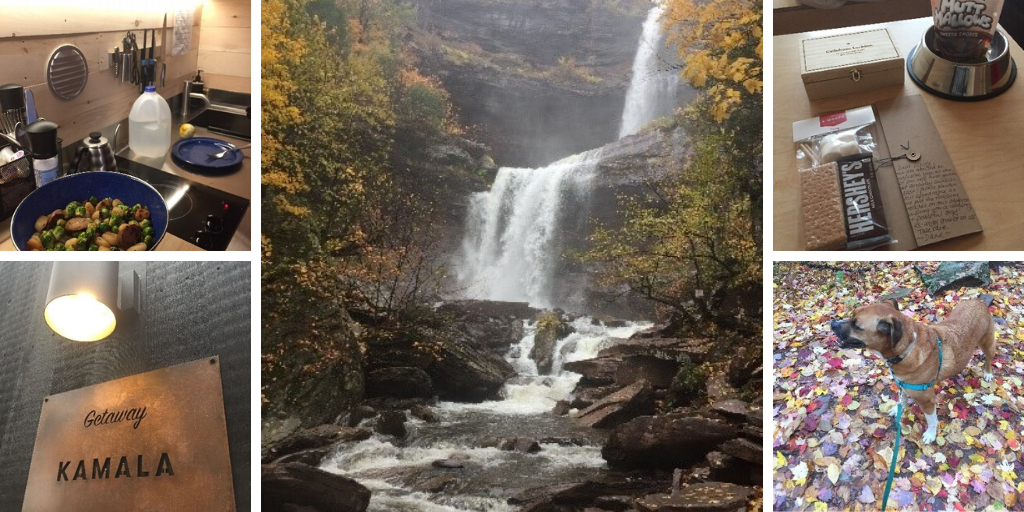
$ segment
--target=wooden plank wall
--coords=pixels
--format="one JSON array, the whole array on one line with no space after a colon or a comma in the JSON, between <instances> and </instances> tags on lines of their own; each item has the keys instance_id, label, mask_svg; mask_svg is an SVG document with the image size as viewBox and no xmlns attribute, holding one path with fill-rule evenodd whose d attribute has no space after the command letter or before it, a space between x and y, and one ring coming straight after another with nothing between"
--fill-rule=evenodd
<instances>
[{"instance_id":1,"label":"wooden plank wall","mask_svg":"<svg viewBox=\"0 0 1024 512\"><path fill-rule=\"evenodd\" d=\"M122 39L128 30L135 31L140 48L142 44L142 27L159 28L163 25L163 13L140 13L136 16L113 10L94 10L68 13L65 7L27 7L16 12L26 25L29 19L43 20L36 28L0 38L0 84L18 83L33 91L39 116L59 124L58 134L67 144L86 137L90 131L98 130L128 117L131 107L140 94L136 85L120 82L108 65L108 54L115 46L122 47ZM79 46L89 62L89 75L85 91L72 101L60 101L49 91L45 78L45 67L50 55L58 46L69 43ZM157 91L166 98L180 94L184 80L192 77L198 62L202 5L196 7L190 53L177 57L167 56L161 61L167 63L165 86ZM158 61L157 72L159 77L160 57L172 41L173 13L168 13L168 28L163 38L157 30L158 41L154 54Z\"/></svg>"},{"instance_id":2,"label":"wooden plank wall","mask_svg":"<svg viewBox=\"0 0 1024 512\"><path fill-rule=\"evenodd\" d=\"M207 0L203 23L203 40L199 49L199 69L204 70L204 79L206 86L242 92L251 92L251 21L252 17L250 0Z\"/></svg>"}]
</instances>

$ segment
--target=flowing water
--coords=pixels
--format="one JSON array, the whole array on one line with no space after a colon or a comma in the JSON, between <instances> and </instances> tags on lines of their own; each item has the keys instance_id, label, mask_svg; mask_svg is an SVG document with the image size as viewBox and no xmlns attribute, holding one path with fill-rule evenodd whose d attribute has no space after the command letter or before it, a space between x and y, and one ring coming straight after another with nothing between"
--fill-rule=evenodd
<instances>
[{"instance_id":1,"label":"flowing water","mask_svg":"<svg viewBox=\"0 0 1024 512\"><path fill-rule=\"evenodd\" d=\"M661 26L661 20L664 10L663 6L657 5L650 10L644 23L632 69L632 77L627 92L619 134L620 138L636 133L644 126L659 117L671 114L678 103L677 92L679 88L679 72L674 69L665 46L665 35Z\"/></svg>"},{"instance_id":2,"label":"flowing water","mask_svg":"<svg viewBox=\"0 0 1024 512\"><path fill-rule=\"evenodd\" d=\"M354 478L372 490L371 512L503 512L517 509L506 501L524 489L593 478L606 469L600 451L603 440L597 430L577 427L569 417L549 413L557 401L569 399L581 375L562 370L566 362L594 358L599 350L652 325L643 321L613 328L593 324L587 316L573 321L574 333L558 341L553 348L551 372L542 376L530 355L534 345L535 325L527 323L524 337L505 355L518 374L503 386L501 399L477 404L442 402L434 408L442 420L436 424L410 419L407 438L401 441L379 434L344 448L323 461L321 468ZM572 307L575 295L564 290L583 289L560 272L567 239L581 229L601 149L575 154L541 168L500 168L490 190L471 196L463 246L454 267L465 298L527 302L538 308ZM631 134L660 115L668 114L675 104L676 72L666 73L658 52L664 38L659 24L662 7L654 7L644 23L622 118L621 137ZM539 440L543 450L534 454L505 451L486 446L489 439L526 436ZM464 469L436 469L431 462L454 456L465 459ZM453 478L441 487L438 481Z\"/></svg>"},{"instance_id":3,"label":"flowing water","mask_svg":"<svg viewBox=\"0 0 1024 512\"><path fill-rule=\"evenodd\" d=\"M613 328L592 324L590 318L582 317L572 322L576 332L559 341L553 349L553 369L548 375L538 375L536 363L528 356L533 348L535 325L526 323L525 335L505 356L520 374L503 387L501 400L472 404L441 402L435 408L442 421L432 424L413 419L407 425L410 433L403 442L376 433L371 439L347 446L324 461L320 468L352 477L372 490L370 512L454 512L512 511L518 508L506 503L508 498L528 488L575 481L596 476L606 467L600 453L602 439L596 430L574 426L570 418L549 414L555 403L570 396L581 375L561 370L565 362L593 358L600 350L651 325L641 322ZM489 439L524 436L541 440L542 451L533 454L506 451L484 446ZM432 461L450 458L455 453L467 458L463 469L441 469L432 467ZM441 477L454 477L453 481L441 492L432 493L417 489L417 485Z\"/></svg>"}]
</instances>

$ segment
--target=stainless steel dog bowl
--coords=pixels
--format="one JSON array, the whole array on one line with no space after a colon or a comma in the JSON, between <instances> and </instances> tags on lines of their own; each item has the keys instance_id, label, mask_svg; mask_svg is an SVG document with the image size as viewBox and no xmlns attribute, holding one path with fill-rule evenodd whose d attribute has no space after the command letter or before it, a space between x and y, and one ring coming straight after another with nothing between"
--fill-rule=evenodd
<instances>
[{"instance_id":1,"label":"stainless steel dog bowl","mask_svg":"<svg viewBox=\"0 0 1024 512\"><path fill-rule=\"evenodd\" d=\"M938 55L932 50L934 46L935 30L933 26L924 33L921 43L912 50L907 61L908 73L915 83L928 92L947 99L963 101L975 101L994 97L1006 91L1016 79L1016 66L1010 54L1008 38L1000 26L993 38L985 61L967 63L951 61Z\"/></svg>"}]
</instances>

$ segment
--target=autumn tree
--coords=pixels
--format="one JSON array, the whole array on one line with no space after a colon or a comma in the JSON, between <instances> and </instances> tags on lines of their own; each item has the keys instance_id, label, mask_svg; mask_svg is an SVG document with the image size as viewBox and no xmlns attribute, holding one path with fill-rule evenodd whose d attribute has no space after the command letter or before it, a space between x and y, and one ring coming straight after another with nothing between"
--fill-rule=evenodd
<instances>
[{"instance_id":1,"label":"autumn tree","mask_svg":"<svg viewBox=\"0 0 1024 512\"><path fill-rule=\"evenodd\" d=\"M669 179L647 182L650 194L628 200L624 207L625 224L619 229L599 229L592 238L593 246L585 258L603 264L603 283L652 300L684 329L708 333L708 329L751 334L759 331L762 227L761 204L762 101L761 40L762 4L756 0L670 0L667 5L665 23L670 42L675 45L684 62L680 74L702 93L676 116L692 141L691 158Z\"/></svg>"}]
</instances>

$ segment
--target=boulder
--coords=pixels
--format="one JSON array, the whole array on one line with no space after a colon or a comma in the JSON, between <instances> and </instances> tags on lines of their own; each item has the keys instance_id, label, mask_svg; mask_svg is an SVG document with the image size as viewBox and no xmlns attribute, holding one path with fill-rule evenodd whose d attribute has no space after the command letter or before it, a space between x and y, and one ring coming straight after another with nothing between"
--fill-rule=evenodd
<instances>
[{"instance_id":1,"label":"boulder","mask_svg":"<svg viewBox=\"0 0 1024 512\"><path fill-rule=\"evenodd\" d=\"M645 356L665 360L680 362L691 361L695 364L701 364L709 360L713 353L715 346L715 340L697 338L689 339L657 337L653 338L646 338L634 337L599 351L599 357L613 357L624 358L634 356Z\"/></svg>"},{"instance_id":2,"label":"boulder","mask_svg":"<svg viewBox=\"0 0 1024 512\"><path fill-rule=\"evenodd\" d=\"M410 414L414 417L418 418L428 423L437 423L441 421L439 415L433 410L426 406L421 404L416 404L410 410Z\"/></svg>"},{"instance_id":3,"label":"boulder","mask_svg":"<svg viewBox=\"0 0 1024 512\"><path fill-rule=\"evenodd\" d=\"M376 397L389 397L404 398L429 397L433 395L433 385L429 375L423 369L412 367L390 367L380 368L366 373L366 390L367 396Z\"/></svg>"},{"instance_id":4,"label":"boulder","mask_svg":"<svg viewBox=\"0 0 1024 512\"><path fill-rule=\"evenodd\" d=\"M746 421L749 410L748 403L735 399L727 399L713 403L709 409L711 412L716 413L727 419L735 421Z\"/></svg>"},{"instance_id":5,"label":"boulder","mask_svg":"<svg viewBox=\"0 0 1024 512\"><path fill-rule=\"evenodd\" d=\"M567 371L578 373L582 375L579 385L588 387L605 386L615 383L619 366L622 362L622 359L618 357L598 357L598 358L576 361L567 362L563 364L563 369Z\"/></svg>"},{"instance_id":6,"label":"boulder","mask_svg":"<svg viewBox=\"0 0 1024 512\"><path fill-rule=\"evenodd\" d=\"M590 406L599 400L622 388L613 384L609 385L594 387L577 387L575 399L570 404L571 408L584 409Z\"/></svg>"},{"instance_id":7,"label":"boulder","mask_svg":"<svg viewBox=\"0 0 1024 512\"><path fill-rule=\"evenodd\" d=\"M438 493L445 490L457 482L455 477L442 475L424 480L425 481L415 483L412 487L413 491L432 493Z\"/></svg>"},{"instance_id":8,"label":"boulder","mask_svg":"<svg viewBox=\"0 0 1024 512\"><path fill-rule=\"evenodd\" d=\"M386 411L381 414L375 426L375 430L380 434L393 436L399 439L404 439L407 434L405 423L408 419L404 411Z\"/></svg>"},{"instance_id":9,"label":"boulder","mask_svg":"<svg viewBox=\"0 0 1024 512\"><path fill-rule=\"evenodd\" d=\"M552 367L554 348L558 340L565 337L574 332L573 327L562 319L558 313L546 311L537 318L536 330L534 336L534 344L530 356L536 363L540 374L550 374Z\"/></svg>"},{"instance_id":10,"label":"boulder","mask_svg":"<svg viewBox=\"0 0 1024 512\"><path fill-rule=\"evenodd\" d=\"M575 420L579 426L594 428L612 428L622 424L638 416L653 412L652 390L649 383L645 380L641 380L603 398L584 410L580 411Z\"/></svg>"},{"instance_id":11,"label":"boulder","mask_svg":"<svg viewBox=\"0 0 1024 512\"><path fill-rule=\"evenodd\" d=\"M481 402L486 400L499 398L498 393L507 379L516 375L514 368L500 356L477 348L456 336L443 341L438 346L438 356L427 370L435 384L436 390L441 399L460 402Z\"/></svg>"},{"instance_id":12,"label":"boulder","mask_svg":"<svg viewBox=\"0 0 1024 512\"><path fill-rule=\"evenodd\" d=\"M728 454L716 450L707 454L708 479L721 482L726 482L741 485L760 485L762 480L762 465L759 460L755 463L746 461Z\"/></svg>"},{"instance_id":13,"label":"boulder","mask_svg":"<svg viewBox=\"0 0 1024 512\"><path fill-rule=\"evenodd\" d=\"M747 507L747 502L753 493L751 488L741 486L728 483L710 482L691 485L680 490L677 495L661 494L650 495L637 499L635 503L637 509L643 512L743 512Z\"/></svg>"},{"instance_id":14,"label":"boulder","mask_svg":"<svg viewBox=\"0 0 1024 512\"><path fill-rule=\"evenodd\" d=\"M367 405L361 405L352 409L348 414L346 423L351 427L357 427L363 420L372 418L377 415L376 409Z\"/></svg>"},{"instance_id":15,"label":"boulder","mask_svg":"<svg viewBox=\"0 0 1024 512\"><path fill-rule=\"evenodd\" d=\"M629 385L640 380L644 380L650 383L653 388L669 388L680 364L675 361L646 356L631 356L623 359L616 372L615 379L616 384L623 386Z\"/></svg>"},{"instance_id":16,"label":"boulder","mask_svg":"<svg viewBox=\"0 0 1024 512\"><path fill-rule=\"evenodd\" d=\"M450 317L452 327L480 345L499 355L503 355L513 345L521 340L524 335L524 320L531 320L540 312L524 302L510 302L471 300L446 302L437 308L438 312Z\"/></svg>"},{"instance_id":17,"label":"boulder","mask_svg":"<svg viewBox=\"0 0 1024 512\"><path fill-rule=\"evenodd\" d=\"M738 438L729 440L721 444L719 448L723 453L730 455L742 460L760 465L762 462L763 449L761 444L744 438Z\"/></svg>"},{"instance_id":18,"label":"boulder","mask_svg":"<svg viewBox=\"0 0 1024 512\"><path fill-rule=\"evenodd\" d=\"M447 469L462 469L465 465L465 461L457 459L442 459L436 460L432 462L432 466L436 468Z\"/></svg>"},{"instance_id":19,"label":"boulder","mask_svg":"<svg viewBox=\"0 0 1024 512\"><path fill-rule=\"evenodd\" d=\"M266 464L261 467L261 502L263 512L282 512L300 510L311 512L364 512L368 507L371 494L369 490L354 480L343 476L333 474L307 465L294 463Z\"/></svg>"},{"instance_id":20,"label":"boulder","mask_svg":"<svg viewBox=\"0 0 1024 512\"><path fill-rule=\"evenodd\" d=\"M918 267L914 267L931 296L940 295L946 291L966 287L983 287L991 284L989 262L961 262L947 261L941 263L934 274L927 274Z\"/></svg>"},{"instance_id":21,"label":"boulder","mask_svg":"<svg viewBox=\"0 0 1024 512\"><path fill-rule=\"evenodd\" d=\"M567 400L558 400L554 406L551 412L557 416L564 416L568 414L572 407L571 402Z\"/></svg>"},{"instance_id":22,"label":"boulder","mask_svg":"<svg viewBox=\"0 0 1024 512\"><path fill-rule=\"evenodd\" d=\"M737 436L739 428L734 425L719 420L696 417L681 413L673 413L659 416L641 416L615 428L602 449L602 455L613 468L659 468L670 469L689 466L701 460L722 443Z\"/></svg>"},{"instance_id":23,"label":"boulder","mask_svg":"<svg viewBox=\"0 0 1024 512\"><path fill-rule=\"evenodd\" d=\"M482 447L492 447L504 451L514 451L522 453L535 453L541 451L542 448L536 439L528 437L509 437L505 438L493 438L484 440L481 444Z\"/></svg>"},{"instance_id":24,"label":"boulder","mask_svg":"<svg viewBox=\"0 0 1024 512\"><path fill-rule=\"evenodd\" d=\"M366 428L354 428L330 424L326 424L315 427L296 431L282 440L270 446L263 455L262 459L264 463L279 459L285 456L306 450L322 448L341 442L361 441L369 438L373 434Z\"/></svg>"}]
</instances>

